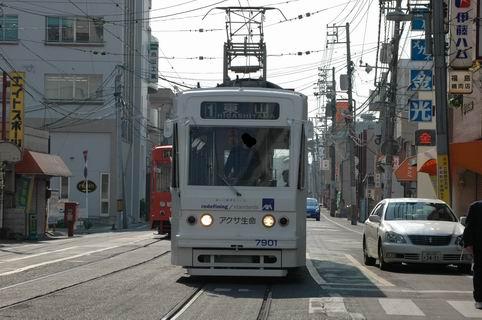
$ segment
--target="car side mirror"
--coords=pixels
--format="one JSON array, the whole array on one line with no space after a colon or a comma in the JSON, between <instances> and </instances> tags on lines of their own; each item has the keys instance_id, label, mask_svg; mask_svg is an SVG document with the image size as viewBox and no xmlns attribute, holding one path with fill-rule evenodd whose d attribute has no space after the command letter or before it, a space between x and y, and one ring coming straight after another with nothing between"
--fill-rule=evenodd
<instances>
[{"instance_id":1,"label":"car side mirror","mask_svg":"<svg viewBox=\"0 0 482 320\"><path fill-rule=\"evenodd\" d=\"M467 217L465 216L461 216L463 217L460 217L459 221L462 225L466 226L466 221Z\"/></svg>"},{"instance_id":2,"label":"car side mirror","mask_svg":"<svg viewBox=\"0 0 482 320\"><path fill-rule=\"evenodd\" d=\"M370 222L379 223L381 222L381 220L379 216L375 215L370 215L368 218Z\"/></svg>"}]
</instances>

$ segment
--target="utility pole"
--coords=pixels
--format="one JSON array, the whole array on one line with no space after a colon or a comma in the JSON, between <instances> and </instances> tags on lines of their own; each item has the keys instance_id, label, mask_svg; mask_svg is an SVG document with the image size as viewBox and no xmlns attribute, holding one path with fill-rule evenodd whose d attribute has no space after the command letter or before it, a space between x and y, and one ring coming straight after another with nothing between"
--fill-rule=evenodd
<instances>
[{"instance_id":1,"label":"utility pole","mask_svg":"<svg viewBox=\"0 0 482 320\"><path fill-rule=\"evenodd\" d=\"M435 95L436 117L436 132L437 162L437 190L438 198L451 205L451 199L450 169L449 162L448 138L447 91L447 69L445 57L445 45L443 1L433 0L431 2L432 9L433 33L433 40L434 48L433 52L434 64L434 79Z\"/></svg>"},{"instance_id":2,"label":"utility pole","mask_svg":"<svg viewBox=\"0 0 482 320\"><path fill-rule=\"evenodd\" d=\"M392 56L390 66L391 70L390 83L390 87L388 109L385 113L385 140L382 146L382 148L386 156L385 173L384 198L391 198L392 194L393 157L398 149L396 141L394 139L394 131L396 114L397 100L397 92L398 60L398 51L400 39L400 20L394 20L394 30L391 49L392 49ZM396 0L396 4L395 11L401 11L401 0Z\"/></svg>"},{"instance_id":3,"label":"utility pole","mask_svg":"<svg viewBox=\"0 0 482 320\"><path fill-rule=\"evenodd\" d=\"M330 147L330 174L331 178L330 185L330 196L331 200L330 211L330 216L335 217L336 205L337 201L336 200L336 159L335 142L334 139ZM332 122L331 129L333 139L335 135L336 111L336 87L335 70L335 66L332 69L332 87L330 107L331 107L331 118Z\"/></svg>"},{"instance_id":4,"label":"utility pole","mask_svg":"<svg viewBox=\"0 0 482 320\"><path fill-rule=\"evenodd\" d=\"M346 145L349 164L350 183L349 194L346 198L350 206L350 210L349 212L352 218L352 224L357 222L354 218L356 211L356 184L355 173L354 150L353 132L355 131L353 125L355 117L354 107L353 109L352 80L353 64L351 60L350 37L350 24L347 22L345 26L339 26L327 27L334 29L333 33L327 35L336 37L334 41L327 43L339 44L346 43L347 59L347 84L348 106L348 114L345 115L345 120L347 127L347 136ZM345 43L338 40L338 29L345 27L346 39Z\"/></svg>"},{"instance_id":5,"label":"utility pole","mask_svg":"<svg viewBox=\"0 0 482 320\"><path fill-rule=\"evenodd\" d=\"M115 77L114 92L116 113L116 124L117 156L118 161L117 165L116 176L117 184L116 188L117 196L117 211L119 215L118 220L117 218L118 225L125 229L127 228L127 219L125 207L125 193L123 165L122 136L122 110L123 106L121 97L122 87L121 81L122 79L122 68L118 64L117 69L117 73Z\"/></svg>"}]
</instances>

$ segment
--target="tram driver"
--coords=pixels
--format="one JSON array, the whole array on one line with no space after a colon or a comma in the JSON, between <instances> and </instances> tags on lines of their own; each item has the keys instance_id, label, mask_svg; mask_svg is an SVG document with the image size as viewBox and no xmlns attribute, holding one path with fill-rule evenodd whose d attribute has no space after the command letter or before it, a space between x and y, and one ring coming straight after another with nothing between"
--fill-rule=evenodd
<instances>
[{"instance_id":1,"label":"tram driver","mask_svg":"<svg viewBox=\"0 0 482 320\"><path fill-rule=\"evenodd\" d=\"M258 168L260 164L260 159L257 150L255 149L256 139L246 132L241 135L241 143L233 147L230 152L224 167L224 175L231 180L232 180L235 185L255 185L258 178Z\"/></svg>"}]
</instances>

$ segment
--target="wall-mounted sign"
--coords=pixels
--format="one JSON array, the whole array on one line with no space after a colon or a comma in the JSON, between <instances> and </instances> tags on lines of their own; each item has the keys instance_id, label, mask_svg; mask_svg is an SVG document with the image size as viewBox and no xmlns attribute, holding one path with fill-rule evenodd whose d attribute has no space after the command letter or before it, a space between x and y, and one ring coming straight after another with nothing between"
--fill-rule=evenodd
<instances>
[{"instance_id":1,"label":"wall-mounted sign","mask_svg":"<svg viewBox=\"0 0 482 320\"><path fill-rule=\"evenodd\" d=\"M450 185L449 166L449 162L448 155L440 155L440 153L437 157L437 189L438 198L446 202L446 203L450 203Z\"/></svg>"},{"instance_id":2,"label":"wall-mounted sign","mask_svg":"<svg viewBox=\"0 0 482 320\"><path fill-rule=\"evenodd\" d=\"M330 168L330 160L324 159L321 162L321 170L324 171L328 171Z\"/></svg>"},{"instance_id":3,"label":"wall-mounted sign","mask_svg":"<svg viewBox=\"0 0 482 320\"><path fill-rule=\"evenodd\" d=\"M96 185L93 181L89 180L87 180L87 192L90 193L96 190L97 186ZM85 193L86 191L86 182L85 180L81 180L77 185L77 188L80 192Z\"/></svg>"},{"instance_id":4,"label":"wall-mounted sign","mask_svg":"<svg viewBox=\"0 0 482 320\"><path fill-rule=\"evenodd\" d=\"M432 101L430 100L409 100L409 120L411 121L422 122L428 122L432 120L432 114L433 110Z\"/></svg>"},{"instance_id":5,"label":"wall-mounted sign","mask_svg":"<svg viewBox=\"0 0 482 320\"><path fill-rule=\"evenodd\" d=\"M340 122L345 122L346 116L349 115L349 110L348 112L349 106L348 101L344 100L340 100L336 101L336 113L335 120L338 124Z\"/></svg>"},{"instance_id":6,"label":"wall-mounted sign","mask_svg":"<svg viewBox=\"0 0 482 320\"><path fill-rule=\"evenodd\" d=\"M469 94L473 92L472 83L472 72L463 70L449 70L449 93L458 94Z\"/></svg>"},{"instance_id":7,"label":"wall-mounted sign","mask_svg":"<svg viewBox=\"0 0 482 320\"><path fill-rule=\"evenodd\" d=\"M426 51L426 43L425 39L411 39L411 60L416 61L431 61L432 59L432 55L427 54Z\"/></svg>"},{"instance_id":8,"label":"wall-mounted sign","mask_svg":"<svg viewBox=\"0 0 482 320\"><path fill-rule=\"evenodd\" d=\"M151 35L151 40L150 40L148 52L149 70L149 82L152 83L158 83L159 73L158 74L158 69L159 53L158 55L159 48L159 44L156 38L152 36Z\"/></svg>"},{"instance_id":9,"label":"wall-mounted sign","mask_svg":"<svg viewBox=\"0 0 482 320\"><path fill-rule=\"evenodd\" d=\"M412 12L412 16L411 27L412 31L424 31L425 29L425 21L424 14L430 13L428 9L417 9Z\"/></svg>"},{"instance_id":10,"label":"wall-mounted sign","mask_svg":"<svg viewBox=\"0 0 482 320\"><path fill-rule=\"evenodd\" d=\"M420 130L416 130L415 133L415 142L416 146L435 146L436 144L436 131L432 129L422 129Z\"/></svg>"},{"instance_id":11,"label":"wall-mounted sign","mask_svg":"<svg viewBox=\"0 0 482 320\"><path fill-rule=\"evenodd\" d=\"M9 74L10 82L10 114L9 121L10 125L9 132L9 141L14 143L22 149L24 142L24 96L25 76L25 72L13 72Z\"/></svg>"},{"instance_id":12,"label":"wall-mounted sign","mask_svg":"<svg viewBox=\"0 0 482 320\"><path fill-rule=\"evenodd\" d=\"M416 69L418 70L411 70L410 73L410 83L409 90L414 91L431 91L433 87L432 72L432 70L420 70Z\"/></svg>"},{"instance_id":13,"label":"wall-mounted sign","mask_svg":"<svg viewBox=\"0 0 482 320\"><path fill-rule=\"evenodd\" d=\"M451 68L467 69L472 65L475 55L475 47L473 39L475 38L475 26L478 24L473 22L477 15L476 11L477 5L476 0L450 0L451 5L450 12L450 52L455 53L449 58Z\"/></svg>"}]
</instances>

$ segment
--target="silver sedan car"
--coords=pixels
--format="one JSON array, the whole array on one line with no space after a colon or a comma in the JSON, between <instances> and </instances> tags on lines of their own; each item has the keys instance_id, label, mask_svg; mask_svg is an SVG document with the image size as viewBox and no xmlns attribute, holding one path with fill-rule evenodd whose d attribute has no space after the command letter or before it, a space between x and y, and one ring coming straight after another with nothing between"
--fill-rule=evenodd
<instances>
[{"instance_id":1,"label":"silver sedan car","mask_svg":"<svg viewBox=\"0 0 482 320\"><path fill-rule=\"evenodd\" d=\"M464 272L470 273L472 255L462 249L462 236L464 227L445 202L434 199L400 198L385 199L378 203L369 216L365 223L363 238L363 245L364 261L366 265L374 265L377 259L382 270L389 269L394 263L412 263L451 264L456 265Z\"/></svg>"}]
</instances>

